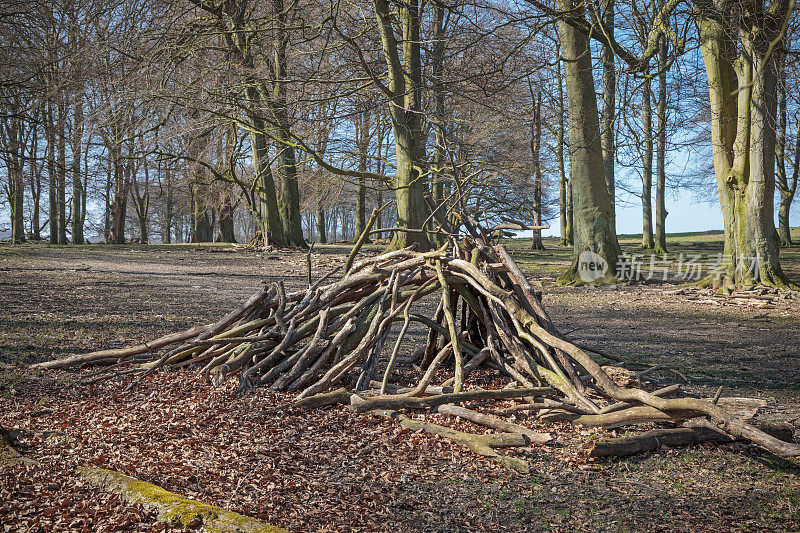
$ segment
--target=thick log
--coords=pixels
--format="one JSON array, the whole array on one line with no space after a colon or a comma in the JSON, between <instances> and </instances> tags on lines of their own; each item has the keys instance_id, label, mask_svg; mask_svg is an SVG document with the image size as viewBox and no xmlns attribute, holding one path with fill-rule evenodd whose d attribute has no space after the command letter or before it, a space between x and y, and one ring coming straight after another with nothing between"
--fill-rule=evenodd
<instances>
[{"instance_id":1,"label":"thick log","mask_svg":"<svg viewBox=\"0 0 800 533\"><path fill-rule=\"evenodd\" d=\"M114 471L95 468L84 468L79 470L83 479L91 485L116 494L132 505L139 505L157 512L160 521L189 529L201 524L204 531L216 532L263 533L278 533L286 530L265 524L253 518L194 500L168 491L158 486Z\"/></svg>"},{"instance_id":2,"label":"thick log","mask_svg":"<svg viewBox=\"0 0 800 533\"><path fill-rule=\"evenodd\" d=\"M586 414L582 415L573 413L554 411L543 415L539 418L544 421L567 421L573 424L591 427L603 427L607 429L644 423L677 421L691 419L697 414L691 410L664 412L646 405L640 405L617 411L599 414Z\"/></svg>"},{"instance_id":3,"label":"thick log","mask_svg":"<svg viewBox=\"0 0 800 533\"><path fill-rule=\"evenodd\" d=\"M639 435L599 440L590 443L584 447L584 452L590 457L596 458L603 457L617 457L628 456L640 453L654 451L662 446L671 447L685 446L705 442L734 442L731 437L719 431L707 428L697 427L699 428L675 428L652 430Z\"/></svg>"}]
</instances>

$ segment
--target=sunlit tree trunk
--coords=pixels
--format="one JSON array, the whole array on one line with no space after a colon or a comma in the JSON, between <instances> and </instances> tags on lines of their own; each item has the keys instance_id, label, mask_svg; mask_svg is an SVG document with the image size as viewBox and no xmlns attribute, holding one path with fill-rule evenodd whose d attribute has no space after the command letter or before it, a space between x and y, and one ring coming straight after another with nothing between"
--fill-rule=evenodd
<instances>
[{"instance_id":1,"label":"sunlit tree trunk","mask_svg":"<svg viewBox=\"0 0 800 533\"><path fill-rule=\"evenodd\" d=\"M357 141L358 149L358 171L364 173L368 171L368 156L370 141L370 111L365 103L365 109L359 114L358 123ZM366 178L362 175L357 178L356 189L356 202L355 225L354 240L357 240L364 231L366 224Z\"/></svg>"},{"instance_id":2,"label":"sunlit tree trunk","mask_svg":"<svg viewBox=\"0 0 800 533\"><path fill-rule=\"evenodd\" d=\"M283 0L273 0L273 4L276 29L273 44L274 88L270 107L277 125L275 134L279 141L276 146L277 154L276 159L278 180L280 184L281 194L279 200L279 210L285 244L303 248L307 247L303 234L300 207L300 195L298 187L295 149L290 146L294 141L291 137L286 88L287 72L287 63L286 54L288 43L288 27L286 11Z\"/></svg>"},{"instance_id":3,"label":"sunlit tree trunk","mask_svg":"<svg viewBox=\"0 0 800 533\"><path fill-rule=\"evenodd\" d=\"M542 225L542 213L543 209L542 198L543 186L540 154L541 144L541 93L532 94L533 106L533 118L531 124L531 153L533 166L534 196L533 200L534 208L534 223L537 227ZM531 249L538 250L543 250L544 246L542 240L541 230L533 229Z\"/></svg>"},{"instance_id":4,"label":"sunlit tree trunk","mask_svg":"<svg viewBox=\"0 0 800 533\"><path fill-rule=\"evenodd\" d=\"M666 169L667 109L667 74L666 70L667 58L667 46L665 40L662 36L659 49L659 63L658 84L659 90L656 114L657 114L656 151L656 164L655 235L654 252L662 254L667 252L666 233L666 218L668 214L665 207Z\"/></svg>"},{"instance_id":5,"label":"sunlit tree trunk","mask_svg":"<svg viewBox=\"0 0 800 533\"><path fill-rule=\"evenodd\" d=\"M272 244L278 246L284 246L283 226L280 219L276 189L272 172L269 161L268 141L266 135L259 132L264 131L265 124L260 118L252 117L256 131L251 132L251 143L255 173L255 208L258 220L265 244Z\"/></svg>"},{"instance_id":6,"label":"sunlit tree trunk","mask_svg":"<svg viewBox=\"0 0 800 533\"><path fill-rule=\"evenodd\" d=\"M389 109L395 141L396 157L396 172L393 185L396 195L398 228L423 229L429 213L424 197L427 190L427 183L422 171L425 160L425 139L423 134L421 96L423 87L422 78L419 0L402 0L396 8L394 4L390 7L388 0L373 0L385 59L388 69L389 91L391 95ZM416 243L421 251L430 249L430 241L425 233L394 232L389 249L398 249ZM396 38L395 19L399 19L401 42Z\"/></svg>"},{"instance_id":7,"label":"sunlit tree trunk","mask_svg":"<svg viewBox=\"0 0 800 533\"><path fill-rule=\"evenodd\" d=\"M798 157L800 153L800 120L798 124L796 147L792 155L793 165L791 178L788 177L786 166L787 99L786 88L786 83L784 67L785 59L784 54L781 54L778 70L779 74L778 83L779 114L776 151L776 185L780 194L780 198L778 218L778 232L781 246L792 246L792 241L789 220L789 213L796 190L798 181L798 169L800 169L800 161Z\"/></svg>"},{"instance_id":8,"label":"sunlit tree trunk","mask_svg":"<svg viewBox=\"0 0 800 533\"><path fill-rule=\"evenodd\" d=\"M562 73L562 68L560 56L560 45L558 48L559 57L556 63L557 70L558 118L558 123L556 133L556 154L558 167L559 185L559 217L561 238L560 243L564 246L571 245L571 212L569 212L570 216L568 220L568 206L569 201L565 159L565 151L566 135L564 118L565 106Z\"/></svg>"},{"instance_id":9,"label":"sunlit tree trunk","mask_svg":"<svg viewBox=\"0 0 800 533\"><path fill-rule=\"evenodd\" d=\"M779 286L790 284L779 263L779 240L774 223L774 208L777 84L775 56L765 56L770 43L776 39L784 17L788 16L786 3L776 4L765 14L761 3L751 3L751 25L739 32L741 54L736 58L737 45L731 38L737 31L728 25L733 18L731 13L718 11L711 3L698 2L697 22L702 53L708 78L711 109L711 126L714 165L724 222L723 266L704 281L708 285L728 289L762 283ZM755 22L762 17L766 22Z\"/></svg>"},{"instance_id":10,"label":"sunlit tree trunk","mask_svg":"<svg viewBox=\"0 0 800 533\"><path fill-rule=\"evenodd\" d=\"M579 276L581 256L588 257L584 252L592 252L605 262L605 271L595 281L613 282L620 249L614 227L613 206L604 171L596 97L588 37L563 18L557 23L564 61L570 144L570 182L573 204L574 257L570 269L558 279L561 283L568 283L586 281ZM566 17L584 18L584 4L576 0L559 0L557 6L559 11L569 13Z\"/></svg>"},{"instance_id":11,"label":"sunlit tree trunk","mask_svg":"<svg viewBox=\"0 0 800 533\"><path fill-rule=\"evenodd\" d=\"M643 143L642 152L642 192L641 196L642 202L643 226L642 242L641 247L645 249L654 249L652 222L652 201L653 147L653 136L651 102L651 93L650 78L643 80L642 95L642 139Z\"/></svg>"},{"instance_id":12,"label":"sunlit tree trunk","mask_svg":"<svg viewBox=\"0 0 800 533\"><path fill-rule=\"evenodd\" d=\"M616 154L614 132L616 85L615 58L612 48L607 45L603 45L601 54L603 97L601 132L601 141L604 171L612 207L611 215L612 219L612 227L615 227L615 162ZM603 0L601 16L610 36L614 37L614 18L615 0Z\"/></svg>"}]
</instances>

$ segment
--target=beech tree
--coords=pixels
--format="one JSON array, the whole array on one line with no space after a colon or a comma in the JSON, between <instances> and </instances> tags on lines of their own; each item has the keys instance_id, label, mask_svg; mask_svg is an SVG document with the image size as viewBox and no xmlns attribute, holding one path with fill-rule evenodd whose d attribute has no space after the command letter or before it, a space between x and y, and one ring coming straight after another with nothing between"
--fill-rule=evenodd
<instances>
[{"instance_id":1,"label":"beech tree","mask_svg":"<svg viewBox=\"0 0 800 533\"><path fill-rule=\"evenodd\" d=\"M771 285L784 286L792 285L781 268L779 257L779 241L774 222L774 212L777 85L777 46L781 41L793 3L789 0L779 0L767 7L761 0L743 5L735 2L695 0L695 20L707 75L711 113L712 152L719 196L724 218L724 272L707 280L708 285L730 289L759 282Z\"/></svg>"}]
</instances>

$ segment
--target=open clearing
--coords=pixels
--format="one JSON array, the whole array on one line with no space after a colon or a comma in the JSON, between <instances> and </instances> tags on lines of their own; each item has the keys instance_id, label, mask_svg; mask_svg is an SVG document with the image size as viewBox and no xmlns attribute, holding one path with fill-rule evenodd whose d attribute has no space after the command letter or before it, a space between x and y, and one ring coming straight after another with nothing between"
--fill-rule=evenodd
<instances>
[{"instance_id":1,"label":"open clearing","mask_svg":"<svg viewBox=\"0 0 800 533\"><path fill-rule=\"evenodd\" d=\"M249 295L265 280L279 278L295 289L306 283L306 255L298 253L258 253L215 246L105 246L59 247L28 245L0 249L0 424L29 431L19 432L20 450L43 466L0 467L0 524L7 530L71 531L152 530L153 516L79 483L74 468L89 465L112 469L161 485L169 490L298 531L621 530L800 529L800 462L780 459L744 444L698 446L609 461L586 462L580 444L608 431L547 424L556 442L515 451L532 465L532 475L515 475L443 439L425 434L409 434L390 422L371 415L354 415L342 406L289 415L269 411L290 397L261 390L235 398L235 382L215 389L190 371L160 372L129 393L123 393L124 383L78 384L91 370L32 373L24 365L67 354L125 345L217 318ZM515 257L544 291L544 303L559 328L571 337L636 362L677 367L688 377L687 391L711 396L720 384L726 396L753 395L771 400L762 417L800 422L800 299L776 295L755 303L720 298L662 281L597 288L556 287L554 277L565 266L571 252L549 240L543 253L525 251L526 241L514 241ZM682 253L712 256L722 248L718 235L673 237L670 259ZM321 275L343 260L345 247L315 247L313 276ZM800 278L800 248L784 251L785 270L795 279ZM674 383L678 376L665 371L648 377L657 384ZM431 419L477 431L442 415L426 415ZM628 253L639 253L632 238L623 243Z\"/></svg>"}]
</instances>

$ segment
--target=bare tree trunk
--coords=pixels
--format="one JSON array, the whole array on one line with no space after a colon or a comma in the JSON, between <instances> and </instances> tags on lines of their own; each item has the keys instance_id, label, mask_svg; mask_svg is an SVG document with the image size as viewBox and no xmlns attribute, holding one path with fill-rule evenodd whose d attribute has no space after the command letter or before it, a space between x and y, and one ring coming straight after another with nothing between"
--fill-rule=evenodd
<instances>
[{"instance_id":1,"label":"bare tree trunk","mask_svg":"<svg viewBox=\"0 0 800 533\"><path fill-rule=\"evenodd\" d=\"M423 88L422 78L420 29L421 23L419 0L404 0L398 11L385 0L373 0L383 51L389 74L389 90L391 97L389 109L395 141L396 167L394 186L396 193L398 227L422 230L429 213L424 197L428 185L421 171L425 160L425 139L423 134L421 97ZM394 232L389 249L400 249L416 243L421 251L430 249L430 241L425 233L411 232ZM402 43L398 43L395 36L394 21L398 19L401 27Z\"/></svg>"},{"instance_id":2,"label":"bare tree trunk","mask_svg":"<svg viewBox=\"0 0 800 533\"><path fill-rule=\"evenodd\" d=\"M145 179L142 190L140 190L138 181L134 175L131 181L132 183L132 196L134 201L139 227L141 244L148 244L149 240L149 220L148 222L150 196L149 187L150 182L149 175L149 167L145 156L143 163Z\"/></svg>"},{"instance_id":3,"label":"bare tree trunk","mask_svg":"<svg viewBox=\"0 0 800 533\"><path fill-rule=\"evenodd\" d=\"M725 239L722 266L705 279L706 285L731 290L736 287L751 286L758 282L776 286L793 286L782 270L779 258L779 241L774 222L774 211L777 86L775 58L766 54L771 42L778 37L783 19L788 16L788 6L782 4L768 13L752 13L755 21L762 14L766 20L758 32L735 32L729 25L734 18L710 5L704 5L696 18L709 85L714 165L724 220ZM738 33L743 54L735 61L737 45L731 38ZM756 4L753 9L763 10L763 4Z\"/></svg>"},{"instance_id":4,"label":"bare tree trunk","mask_svg":"<svg viewBox=\"0 0 800 533\"><path fill-rule=\"evenodd\" d=\"M294 141L290 134L290 126L285 81L287 77L287 65L286 52L288 44L288 28L286 11L283 0L273 0L274 15L277 28L273 41L274 57L273 61L275 86L273 97L274 105L270 107L277 126L276 134L279 141L277 158L277 173L281 189L281 195L279 201L279 209L285 243L302 248L308 247L303 236L300 208L300 197L297 180L296 155L294 149L288 145Z\"/></svg>"},{"instance_id":5,"label":"bare tree trunk","mask_svg":"<svg viewBox=\"0 0 800 533\"><path fill-rule=\"evenodd\" d=\"M561 245L566 246L572 244L571 229L571 211L568 207L568 189L565 160L565 137L566 135L564 117L565 107L560 50L560 46L557 47L559 57L556 62L557 71L558 97L558 123L556 133L556 153L558 166L559 186L559 215L561 239Z\"/></svg>"},{"instance_id":6,"label":"bare tree trunk","mask_svg":"<svg viewBox=\"0 0 800 533\"><path fill-rule=\"evenodd\" d=\"M601 133L601 141L605 176L612 208L611 212L612 226L615 229L615 160L616 154L614 132L616 85L615 58L612 48L605 44L602 48L601 62L602 66L603 99ZM615 0L602 0L602 19L612 38L614 34L614 18Z\"/></svg>"},{"instance_id":7,"label":"bare tree trunk","mask_svg":"<svg viewBox=\"0 0 800 533\"><path fill-rule=\"evenodd\" d=\"M655 229L655 246L654 251L661 254L667 253L666 232L666 218L668 214L665 207L666 168L667 108L667 74L666 70L667 60L667 41L662 37L659 50L659 67L658 80L659 90L657 108L657 118L658 124L656 148L656 188L655 211L656 218Z\"/></svg>"},{"instance_id":8,"label":"bare tree trunk","mask_svg":"<svg viewBox=\"0 0 800 533\"><path fill-rule=\"evenodd\" d=\"M19 94L11 97L11 104L8 116L2 117L0 125L0 136L3 142L2 150L7 169L9 205L10 204L11 244L18 244L25 241L24 220L24 178L25 142L26 124L21 116L22 106Z\"/></svg>"},{"instance_id":9,"label":"bare tree trunk","mask_svg":"<svg viewBox=\"0 0 800 533\"><path fill-rule=\"evenodd\" d=\"M66 117L66 112L67 106L64 93L62 91L59 95L57 127L57 137L56 141L57 147L57 196L56 200L57 210L57 228L58 244L67 244L66 228L67 222L66 209L67 205L66 198L66 144L67 140Z\"/></svg>"},{"instance_id":10,"label":"bare tree trunk","mask_svg":"<svg viewBox=\"0 0 800 533\"><path fill-rule=\"evenodd\" d=\"M256 176L256 199L255 204L261 231L263 235L265 245L272 244L279 246L284 246L283 228L280 219L276 190L272 172L269 163L268 143L265 135L257 132L251 132L251 141ZM257 129L266 128L263 120L259 118L251 117Z\"/></svg>"},{"instance_id":11,"label":"bare tree trunk","mask_svg":"<svg viewBox=\"0 0 800 533\"><path fill-rule=\"evenodd\" d=\"M652 194L653 134L651 108L651 93L650 78L643 80L642 99L642 127L643 131L642 170L642 192L641 196L642 202L643 226L642 242L641 247L645 249L654 249L654 244L652 222Z\"/></svg>"},{"instance_id":12,"label":"bare tree trunk","mask_svg":"<svg viewBox=\"0 0 800 533\"><path fill-rule=\"evenodd\" d=\"M620 248L614 227L613 205L605 175L596 97L588 37L565 20L559 20L558 28L565 68L566 94L568 105L571 154L570 161L570 181L573 204L574 258L570 269L558 279L563 283L588 282L593 281L614 282ZM577 0L559 0L557 6L559 11L570 14L566 17L584 18L584 6Z\"/></svg>"},{"instance_id":13,"label":"bare tree trunk","mask_svg":"<svg viewBox=\"0 0 800 533\"><path fill-rule=\"evenodd\" d=\"M75 101L73 105L73 132L71 149L72 155L72 166L71 170L72 178L72 242L75 244L84 244L84 233L83 228L85 220L84 204L85 204L83 184L81 172L81 147L83 139L84 120L83 117L83 93L77 90L74 95Z\"/></svg>"},{"instance_id":14,"label":"bare tree trunk","mask_svg":"<svg viewBox=\"0 0 800 533\"><path fill-rule=\"evenodd\" d=\"M220 203L219 214L219 231L216 242L236 243L234 228L234 209L231 192L227 186L223 186Z\"/></svg>"},{"instance_id":15,"label":"bare tree trunk","mask_svg":"<svg viewBox=\"0 0 800 533\"><path fill-rule=\"evenodd\" d=\"M32 201L32 211L30 239L40 241L41 237L40 214L41 190L41 166L39 165L38 150L38 126L34 123L31 138L31 144L29 150L29 183Z\"/></svg>"},{"instance_id":16,"label":"bare tree trunk","mask_svg":"<svg viewBox=\"0 0 800 533\"><path fill-rule=\"evenodd\" d=\"M365 109L359 114L358 123L357 143L359 154L358 168L359 172L365 173L368 169L368 155L371 137L370 136L370 110L368 105L365 101ZM356 205L355 222L354 241L358 239L363 232L366 224L366 188L365 177L362 175L357 178L356 193Z\"/></svg>"},{"instance_id":17,"label":"bare tree trunk","mask_svg":"<svg viewBox=\"0 0 800 533\"><path fill-rule=\"evenodd\" d=\"M541 141L541 92L533 93L533 88L531 84L533 111L533 118L531 124L531 151L533 167L534 193L534 222L536 226L542 226L542 213L543 209L542 200L542 175L540 155ZM536 250L543 250L544 246L542 241L541 230L533 230L531 249Z\"/></svg>"},{"instance_id":18,"label":"bare tree trunk","mask_svg":"<svg viewBox=\"0 0 800 533\"><path fill-rule=\"evenodd\" d=\"M53 244L58 244L58 217L57 194L56 160L55 123L55 115L54 104L52 100L48 98L45 125L45 132L47 143L48 190L48 212L50 231L49 243Z\"/></svg>"},{"instance_id":19,"label":"bare tree trunk","mask_svg":"<svg viewBox=\"0 0 800 533\"><path fill-rule=\"evenodd\" d=\"M113 244L125 244L125 230L128 192L130 184L127 178L126 165L123 163L121 149L118 144L111 141L106 144L112 157L111 158L113 169L113 199L110 204L108 209L110 222L109 233L107 241Z\"/></svg>"},{"instance_id":20,"label":"bare tree trunk","mask_svg":"<svg viewBox=\"0 0 800 533\"><path fill-rule=\"evenodd\" d=\"M800 121L798 121L798 132L794 157L792 177L790 181L787 175L786 158L787 104L785 62L785 54L781 53L778 68L778 103L779 109L776 151L776 185L780 194L778 221L778 232L781 246L792 246L792 241L789 220L789 214L792 202L796 191L798 179L798 171L800 164L796 157L800 154Z\"/></svg>"}]
</instances>

